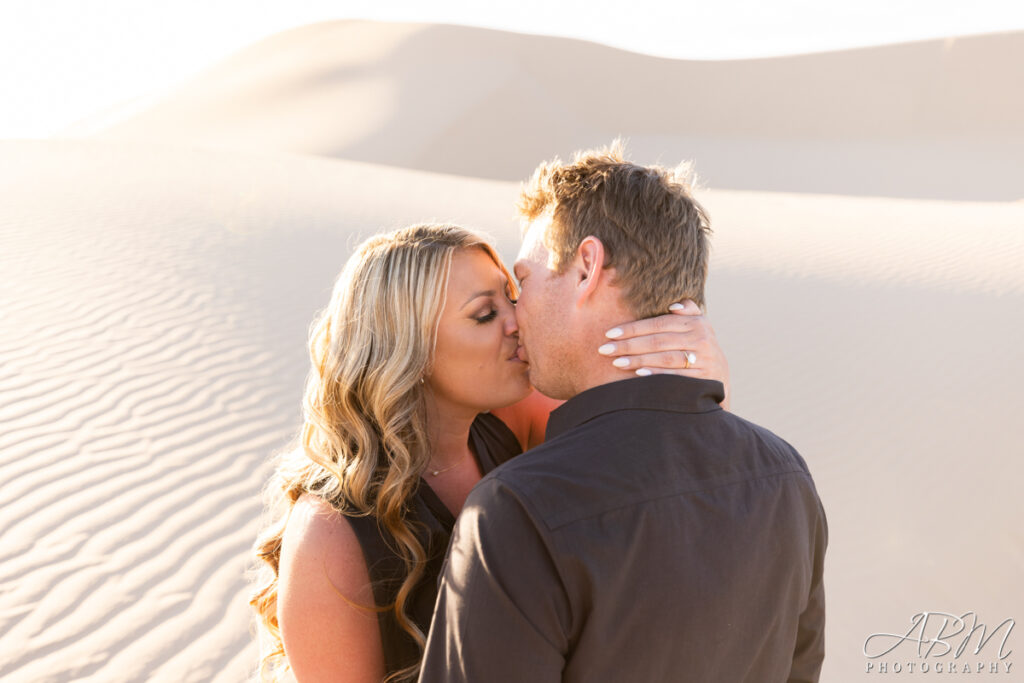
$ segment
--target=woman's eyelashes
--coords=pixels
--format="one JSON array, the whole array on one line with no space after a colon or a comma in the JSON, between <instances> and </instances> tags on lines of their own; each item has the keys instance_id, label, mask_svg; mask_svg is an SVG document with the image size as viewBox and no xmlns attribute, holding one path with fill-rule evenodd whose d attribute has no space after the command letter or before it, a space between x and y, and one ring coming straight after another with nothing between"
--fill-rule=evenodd
<instances>
[{"instance_id":1,"label":"woman's eyelashes","mask_svg":"<svg viewBox=\"0 0 1024 683\"><path fill-rule=\"evenodd\" d=\"M476 317L475 319L478 324L485 324L495 319L497 315L497 310L492 308L490 312L480 317Z\"/></svg>"},{"instance_id":2,"label":"woman's eyelashes","mask_svg":"<svg viewBox=\"0 0 1024 683\"><path fill-rule=\"evenodd\" d=\"M493 305L489 312L481 316L475 317L473 319L479 324L485 324L493 320L497 317L499 310ZM507 301L514 306L517 304L517 299L513 298L510 289L506 288L504 293Z\"/></svg>"}]
</instances>

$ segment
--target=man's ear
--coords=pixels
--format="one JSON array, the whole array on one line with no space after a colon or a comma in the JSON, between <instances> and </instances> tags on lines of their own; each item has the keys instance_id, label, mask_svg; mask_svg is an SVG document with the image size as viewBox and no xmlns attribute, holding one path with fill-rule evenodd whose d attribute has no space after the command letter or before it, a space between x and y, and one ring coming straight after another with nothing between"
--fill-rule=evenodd
<instances>
[{"instance_id":1,"label":"man's ear","mask_svg":"<svg viewBox=\"0 0 1024 683\"><path fill-rule=\"evenodd\" d=\"M596 236L587 236L581 243L577 251L573 266L576 282L577 307L583 305L588 299L594 295L602 278L609 275L604 269L606 254L603 244Z\"/></svg>"}]
</instances>

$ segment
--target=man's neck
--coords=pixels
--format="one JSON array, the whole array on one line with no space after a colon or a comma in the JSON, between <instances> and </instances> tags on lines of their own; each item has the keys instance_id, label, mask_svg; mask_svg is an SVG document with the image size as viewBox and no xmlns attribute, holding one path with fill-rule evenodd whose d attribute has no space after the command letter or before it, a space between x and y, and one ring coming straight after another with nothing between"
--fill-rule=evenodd
<instances>
[{"instance_id":1,"label":"man's neck","mask_svg":"<svg viewBox=\"0 0 1024 683\"><path fill-rule=\"evenodd\" d=\"M596 324L583 337L584 341L580 343L576 366L578 370L572 382L574 395L601 385L637 377L634 369L620 369L611 364L615 358L598 353L598 348L607 343L615 341L606 337L605 332L632 319L628 312L619 311L613 316Z\"/></svg>"},{"instance_id":2,"label":"man's neck","mask_svg":"<svg viewBox=\"0 0 1024 683\"><path fill-rule=\"evenodd\" d=\"M592 372L587 373L587 377L581 377L579 383L574 387L576 395L595 387L607 384L637 377L635 370L623 370L611 366L611 359L607 357L594 354L598 357L593 362L594 366ZM602 370L596 366L603 364L610 366L607 370Z\"/></svg>"}]
</instances>

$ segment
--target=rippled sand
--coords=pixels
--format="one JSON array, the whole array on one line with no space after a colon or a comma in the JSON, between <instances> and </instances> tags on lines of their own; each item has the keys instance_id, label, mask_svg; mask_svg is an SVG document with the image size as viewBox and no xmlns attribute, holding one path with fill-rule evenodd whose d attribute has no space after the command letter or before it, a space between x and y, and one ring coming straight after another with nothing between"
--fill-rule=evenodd
<instances>
[{"instance_id":1,"label":"rippled sand","mask_svg":"<svg viewBox=\"0 0 1024 683\"><path fill-rule=\"evenodd\" d=\"M327 298L334 277L359 237L422 220L449 220L492 233L506 259L516 253L515 182L440 175L448 156L422 171L340 159L325 145L318 159L278 149L202 148L200 141L111 137L97 139L0 143L0 679L16 681L115 680L238 681L255 666L245 580L270 458L298 426L307 326ZM826 681L856 680L864 673L863 640L873 632L904 632L919 611L976 612L992 628L1006 618L1024 618L1024 536L1019 523L1019 483L1024 477L1024 423L1019 416L1024 378L1024 203L893 199L719 189L700 194L716 228L709 296L711 318L731 363L734 411L777 432L803 452L816 479L830 521ZM996 186L1007 180L998 158L988 169ZM450 158L477 163L465 149L452 146ZM373 146L367 137L356 158Z\"/></svg>"}]
</instances>

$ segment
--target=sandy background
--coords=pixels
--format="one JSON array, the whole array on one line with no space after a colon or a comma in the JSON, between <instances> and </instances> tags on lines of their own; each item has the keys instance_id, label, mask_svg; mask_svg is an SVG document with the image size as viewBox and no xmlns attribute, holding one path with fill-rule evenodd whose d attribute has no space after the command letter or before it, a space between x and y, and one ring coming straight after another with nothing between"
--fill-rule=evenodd
<instances>
[{"instance_id":1,"label":"sandy background","mask_svg":"<svg viewBox=\"0 0 1024 683\"><path fill-rule=\"evenodd\" d=\"M582 42L453 27L335 22L285 32L224 61L143 115L85 120L61 140L0 142L0 680L242 681L254 664L245 578L269 456L298 426L307 327L354 243L377 231L429 219L454 221L489 232L509 259L518 245L512 209L520 180L542 159L625 136L637 161L694 159L708 189L701 192L716 231L709 294L711 316L732 368L734 411L781 434L806 456L829 516L827 653L823 681L863 679L863 641L871 632L905 632L916 612L976 612L990 627L1024 616L1024 532L1021 527L1024 258L1024 93L1024 34L1010 34L788 58L726 62L690 62L643 57ZM998 641L962 662L996 662ZM889 661L919 661L909 644Z\"/></svg>"}]
</instances>

